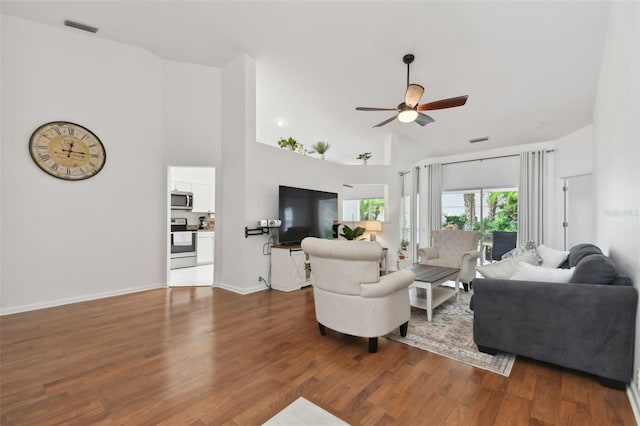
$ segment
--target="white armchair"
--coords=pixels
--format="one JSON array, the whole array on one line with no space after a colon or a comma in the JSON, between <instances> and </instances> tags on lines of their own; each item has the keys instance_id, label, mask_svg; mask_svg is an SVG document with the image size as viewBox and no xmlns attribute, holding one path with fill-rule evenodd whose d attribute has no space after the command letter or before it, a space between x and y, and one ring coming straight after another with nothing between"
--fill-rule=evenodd
<instances>
[{"instance_id":1,"label":"white armchair","mask_svg":"<svg viewBox=\"0 0 640 426\"><path fill-rule=\"evenodd\" d=\"M380 276L379 263L382 253L382 247L379 242L364 241L330 240L307 237L302 242L302 249L308 254L311 267L311 282L313 286L316 316L321 334L326 336L326 327L345 334L369 338L369 352L373 353L377 351L378 336L386 335L398 326L402 336L406 336L410 315L410 305L408 288L414 280L414 274L406 270Z\"/></svg>"},{"instance_id":2,"label":"white armchair","mask_svg":"<svg viewBox=\"0 0 640 426\"><path fill-rule=\"evenodd\" d=\"M459 281L463 283L464 290L468 292L469 284L475 277L477 259L481 256L478 250L478 246L482 233L477 231L449 230L434 230L431 232L432 238L432 247L422 247L418 249L419 261L420 264L458 268L460 268L459 277Z\"/></svg>"}]
</instances>

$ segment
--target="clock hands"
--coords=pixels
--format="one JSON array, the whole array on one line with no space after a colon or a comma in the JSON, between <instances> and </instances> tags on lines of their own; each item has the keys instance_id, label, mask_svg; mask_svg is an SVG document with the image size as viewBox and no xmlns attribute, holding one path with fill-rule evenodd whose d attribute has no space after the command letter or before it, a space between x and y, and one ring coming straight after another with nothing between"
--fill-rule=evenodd
<instances>
[{"instance_id":1,"label":"clock hands","mask_svg":"<svg viewBox=\"0 0 640 426\"><path fill-rule=\"evenodd\" d=\"M70 142L69 149L65 149L65 142L63 139L62 143L63 147L61 151L63 152L67 152L67 158L71 158L72 153L73 154L79 154L83 156L87 155L87 153L80 151L73 151L73 147L75 142L73 141Z\"/></svg>"}]
</instances>

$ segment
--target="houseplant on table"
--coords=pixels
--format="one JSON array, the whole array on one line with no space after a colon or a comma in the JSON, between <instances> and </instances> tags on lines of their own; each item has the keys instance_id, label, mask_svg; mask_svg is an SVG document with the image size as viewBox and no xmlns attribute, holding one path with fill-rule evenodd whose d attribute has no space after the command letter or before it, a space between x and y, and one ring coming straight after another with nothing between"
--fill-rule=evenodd
<instances>
[{"instance_id":1,"label":"houseplant on table","mask_svg":"<svg viewBox=\"0 0 640 426\"><path fill-rule=\"evenodd\" d=\"M361 227L357 227L353 229L346 225L343 225L343 233L339 234L343 237L348 240L355 240L359 237L363 235L366 230L364 230L366 229Z\"/></svg>"}]
</instances>

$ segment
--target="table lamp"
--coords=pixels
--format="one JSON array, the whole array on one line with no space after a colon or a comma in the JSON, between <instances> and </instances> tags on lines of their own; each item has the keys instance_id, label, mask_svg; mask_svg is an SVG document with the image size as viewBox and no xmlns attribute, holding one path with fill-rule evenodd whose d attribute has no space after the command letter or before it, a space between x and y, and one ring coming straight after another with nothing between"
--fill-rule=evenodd
<instances>
[{"instance_id":1,"label":"table lamp","mask_svg":"<svg viewBox=\"0 0 640 426\"><path fill-rule=\"evenodd\" d=\"M376 220L373 220L369 221L365 221L365 227L366 231L370 232L370 240L372 241L376 241L376 236L375 232L378 232L382 231L382 221Z\"/></svg>"}]
</instances>

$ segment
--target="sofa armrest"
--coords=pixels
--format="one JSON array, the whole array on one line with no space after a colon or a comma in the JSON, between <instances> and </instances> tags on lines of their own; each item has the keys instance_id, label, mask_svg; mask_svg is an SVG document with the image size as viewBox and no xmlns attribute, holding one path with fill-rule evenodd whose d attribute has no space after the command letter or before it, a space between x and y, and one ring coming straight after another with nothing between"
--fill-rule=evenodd
<instances>
[{"instance_id":1,"label":"sofa armrest","mask_svg":"<svg viewBox=\"0 0 640 426\"><path fill-rule=\"evenodd\" d=\"M418 250L419 259L419 263L423 264L430 259L439 258L438 251L435 247L420 247Z\"/></svg>"},{"instance_id":2,"label":"sofa armrest","mask_svg":"<svg viewBox=\"0 0 640 426\"><path fill-rule=\"evenodd\" d=\"M361 291L360 296L367 298L374 298L383 297L402 289L406 289L413 283L415 276L410 270L401 270L393 273L381 276L379 281L376 283L364 283L360 284Z\"/></svg>"},{"instance_id":3,"label":"sofa armrest","mask_svg":"<svg viewBox=\"0 0 640 426\"><path fill-rule=\"evenodd\" d=\"M475 279L473 283L474 289L474 340L477 345L520 355L628 383L632 377L636 309L638 296L635 288L630 286L618 286L489 279Z\"/></svg>"}]
</instances>

